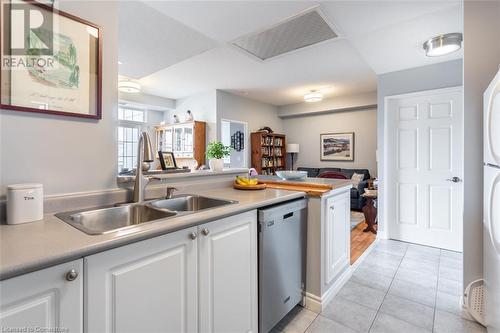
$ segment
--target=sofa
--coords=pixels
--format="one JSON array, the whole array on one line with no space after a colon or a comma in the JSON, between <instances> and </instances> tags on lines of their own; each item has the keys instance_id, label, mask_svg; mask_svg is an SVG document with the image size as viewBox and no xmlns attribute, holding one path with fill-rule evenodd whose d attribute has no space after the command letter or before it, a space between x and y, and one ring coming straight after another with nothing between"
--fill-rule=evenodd
<instances>
[{"instance_id":1,"label":"sofa","mask_svg":"<svg viewBox=\"0 0 500 333\"><path fill-rule=\"evenodd\" d=\"M353 187L350 194L351 200L351 209L361 211L365 204L366 200L362 195L365 191L368 186L368 181L371 177L368 169L356 169L334 168L318 168L302 167L298 167L297 170L301 171L305 171L308 173L308 177L317 177L321 174L325 172L331 172L342 173L347 179L351 179L353 173L364 174L364 179L359 184L357 188Z\"/></svg>"}]
</instances>

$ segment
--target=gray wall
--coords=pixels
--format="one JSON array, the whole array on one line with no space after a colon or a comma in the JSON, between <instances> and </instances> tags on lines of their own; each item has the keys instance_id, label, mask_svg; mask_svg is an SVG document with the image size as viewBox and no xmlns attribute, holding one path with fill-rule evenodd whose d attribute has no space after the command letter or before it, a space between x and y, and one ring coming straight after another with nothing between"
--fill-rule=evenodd
<instances>
[{"instance_id":1,"label":"gray wall","mask_svg":"<svg viewBox=\"0 0 500 333\"><path fill-rule=\"evenodd\" d=\"M464 286L476 279L481 278L483 274L482 258L483 228L482 220L483 206L483 134L482 130L483 112L483 92L498 70L500 63L500 1L465 1L464 10L464 112L466 146L465 147L464 176Z\"/></svg>"},{"instance_id":2,"label":"gray wall","mask_svg":"<svg viewBox=\"0 0 500 333\"><path fill-rule=\"evenodd\" d=\"M117 36L118 22L116 2L110 1L89 2L85 1L60 1L60 9L100 25L103 29L103 70L102 121L82 120L75 118L9 111L2 110L0 114L0 140L2 148L0 152L0 196L5 195L7 184L22 182L43 182L46 195L110 189L116 187L117 154L116 141L116 111L118 98L117 85Z\"/></svg>"},{"instance_id":3,"label":"gray wall","mask_svg":"<svg viewBox=\"0 0 500 333\"><path fill-rule=\"evenodd\" d=\"M453 61L435 64L406 70L383 74L378 76L378 91L377 125L378 131L377 135L378 147L378 153L380 157L378 165L378 173L382 178L384 165L383 157L385 153L383 145L384 141L384 130L385 126L384 111L384 98L388 96L435 89L458 86L462 86L462 69L463 63L461 59ZM379 218L379 230L384 233L385 229L384 202L380 199L378 212ZM385 189L383 178L379 184L380 193L382 196Z\"/></svg>"},{"instance_id":4,"label":"gray wall","mask_svg":"<svg viewBox=\"0 0 500 333\"><path fill-rule=\"evenodd\" d=\"M373 108L363 110L340 112L334 112L327 114L302 116L302 117L285 118L283 121L288 143L298 143L300 146L300 152L296 157L294 166L313 167L365 168L370 169L370 173L373 177L377 175L376 151L377 143L377 110ZM343 132L355 132L354 161L338 161L334 162L320 161L320 133L341 133Z\"/></svg>"},{"instance_id":5,"label":"gray wall","mask_svg":"<svg viewBox=\"0 0 500 333\"><path fill-rule=\"evenodd\" d=\"M209 91L193 95L180 99L176 100L175 106L175 110L166 112L165 117L166 115L165 121L168 123L173 123L173 115L176 114L181 122L184 121L187 110L191 110L195 120L207 122L207 143L217 139L217 119L216 115L217 111L216 106L216 94L215 90Z\"/></svg>"},{"instance_id":6,"label":"gray wall","mask_svg":"<svg viewBox=\"0 0 500 333\"><path fill-rule=\"evenodd\" d=\"M277 133L283 133L284 129L282 120L277 115L277 108L274 106L219 90L217 90L217 123L219 127L221 123L221 119L234 120L240 121L248 123L248 134L246 140L247 161L250 166L251 164L250 133L255 131L264 126L269 126ZM220 141L220 128L217 129L217 137Z\"/></svg>"}]
</instances>

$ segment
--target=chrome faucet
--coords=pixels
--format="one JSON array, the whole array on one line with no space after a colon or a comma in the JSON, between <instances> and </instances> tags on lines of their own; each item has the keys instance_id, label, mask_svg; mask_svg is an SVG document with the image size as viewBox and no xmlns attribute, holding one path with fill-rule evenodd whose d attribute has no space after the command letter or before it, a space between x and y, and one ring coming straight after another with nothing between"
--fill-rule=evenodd
<instances>
[{"instance_id":1,"label":"chrome faucet","mask_svg":"<svg viewBox=\"0 0 500 333\"><path fill-rule=\"evenodd\" d=\"M167 187L166 190L166 194L165 199L171 199L173 197L174 191L175 191L179 190L175 187Z\"/></svg>"},{"instance_id":2,"label":"chrome faucet","mask_svg":"<svg viewBox=\"0 0 500 333\"><path fill-rule=\"evenodd\" d=\"M139 138L138 146L137 161L135 182L134 186L133 201L140 203L144 202L145 196L145 189L151 178L144 176L142 168L143 162L154 162L154 156L151 143L149 136L146 132L142 132Z\"/></svg>"}]
</instances>

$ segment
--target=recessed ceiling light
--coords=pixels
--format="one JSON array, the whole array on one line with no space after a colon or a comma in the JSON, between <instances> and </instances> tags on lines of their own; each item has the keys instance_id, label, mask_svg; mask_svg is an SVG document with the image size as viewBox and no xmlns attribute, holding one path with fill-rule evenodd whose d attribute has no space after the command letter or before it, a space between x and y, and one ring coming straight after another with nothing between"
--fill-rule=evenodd
<instances>
[{"instance_id":1,"label":"recessed ceiling light","mask_svg":"<svg viewBox=\"0 0 500 333\"><path fill-rule=\"evenodd\" d=\"M118 83L118 90L122 92L131 93L137 93L141 92L141 85L137 82L126 79L122 80L121 79Z\"/></svg>"},{"instance_id":2,"label":"recessed ceiling light","mask_svg":"<svg viewBox=\"0 0 500 333\"><path fill-rule=\"evenodd\" d=\"M321 92L313 90L313 91L304 95L304 101L307 102L318 102L322 100L323 99L323 95Z\"/></svg>"},{"instance_id":3,"label":"recessed ceiling light","mask_svg":"<svg viewBox=\"0 0 500 333\"><path fill-rule=\"evenodd\" d=\"M427 56L431 57L447 55L460 49L462 43L463 37L461 33L451 33L437 36L425 42L423 46Z\"/></svg>"},{"instance_id":4,"label":"recessed ceiling light","mask_svg":"<svg viewBox=\"0 0 500 333\"><path fill-rule=\"evenodd\" d=\"M120 61L118 61L118 64L120 65L124 64Z\"/></svg>"}]
</instances>

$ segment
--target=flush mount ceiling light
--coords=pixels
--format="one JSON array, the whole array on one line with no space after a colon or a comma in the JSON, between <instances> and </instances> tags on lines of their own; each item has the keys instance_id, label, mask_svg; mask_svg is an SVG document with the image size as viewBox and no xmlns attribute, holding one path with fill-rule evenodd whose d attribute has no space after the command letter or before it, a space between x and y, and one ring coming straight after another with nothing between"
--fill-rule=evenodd
<instances>
[{"instance_id":1,"label":"flush mount ceiling light","mask_svg":"<svg viewBox=\"0 0 500 333\"><path fill-rule=\"evenodd\" d=\"M133 93L140 93L141 91L141 85L137 82L136 82L129 80L120 80L118 83L118 89L120 92Z\"/></svg>"},{"instance_id":2,"label":"flush mount ceiling light","mask_svg":"<svg viewBox=\"0 0 500 333\"><path fill-rule=\"evenodd\" d=\"M446 34L435 37L427 41L423 44L423 48L425 51L427 56L431 57L447 55L460 49L463 38L461 33L449 33L451 34Z\"/></svg>"},{"instance_id":3,"label":"flush mount ceiling light","mask_svg":"<svg viewBox=\"0 0 500 333\"><path fill-rule=\"evenodd\" d=\"M304 95L304 101L307 102L318 102L322 100L323 99L323 95L321 92L315 91L314 90Z\"/></svg>"}]
</instances>

